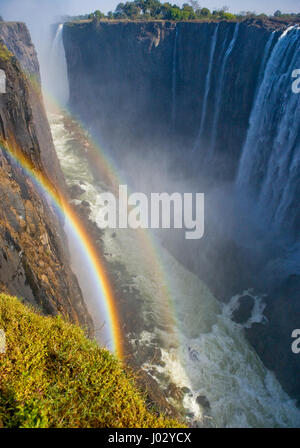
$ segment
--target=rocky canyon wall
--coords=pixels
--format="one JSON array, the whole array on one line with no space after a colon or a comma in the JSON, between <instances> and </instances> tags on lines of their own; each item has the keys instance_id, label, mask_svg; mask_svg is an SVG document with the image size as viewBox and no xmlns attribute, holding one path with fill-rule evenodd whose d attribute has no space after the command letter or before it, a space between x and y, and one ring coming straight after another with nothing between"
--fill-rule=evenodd
<instances>
[{"instance_id":1,"label":"rocky canyon wall","mask_svg":"<svg viewBox=\"0 0 300 448\"><path fill-rule=\"evenodd\" d=\"M214 152L214 164L209 168L222 179L230 179L234 177L249 123L249 119L264 59L267 44L275 31L269 49L271 50L280 33L265 24L254 22L232 23L186 23L156 22L70 23L64 25L64 37L70 84L70 105L89 126L93 126L103 138L114 146L132 146L144 148L148 142L170 143L171 151L179 153L182 157L198 159L200 165L209 163L208 154Z\"/></svg>"},{"instance_id":2,"label":"rocky canyon wall","mask_svg":"<svg viewBox=\"0 0 300 448\"><path fill-rule=\"evenodd\" d=\"M56 314L60 313L72 320L81 324L91 332L92 324L84 303L78 283L70 268L70 262L62 224L56 216L51 206L25 170L17 164L4 148L14 148L29 161L33 172L39 172L51 182L54 188L65 191L63 178L56 155L43 103L39 82L39 64L28 32L24 24L0 22L0 68L6 75L6 92L0 94L0 188L1 200L0 223L0 286L1 290L20 297L26 302L38 307L44 313Z\"/></svg>"}]
</instances>

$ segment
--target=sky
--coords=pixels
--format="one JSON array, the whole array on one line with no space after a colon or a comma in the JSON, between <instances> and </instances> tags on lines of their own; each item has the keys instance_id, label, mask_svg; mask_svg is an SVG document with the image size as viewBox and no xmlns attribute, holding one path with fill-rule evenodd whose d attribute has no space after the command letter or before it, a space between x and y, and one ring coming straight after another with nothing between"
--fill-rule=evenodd
<instances>
[{"instance_id":1,"label":"sky","mask_svg":"<svg viewBox=\"0 0 300 448\"><path fill-rule=\"evenodd\" d=\"M107 12L115 9L120 0L29 0L0 0L0 15L9 20L18 20L23 19L30 14L34 14L38 11L43 11L43 13L60 14L68 14L73 15L89 13L97 9ZM288 12L300 12L300 0L199 0L200 4L211 9L218 9L225 5L229 7L232 12L249 11L272 13L277 10ZM181 5L189 0L168 0L172 3Z\"/></svg>"}]
</instances>

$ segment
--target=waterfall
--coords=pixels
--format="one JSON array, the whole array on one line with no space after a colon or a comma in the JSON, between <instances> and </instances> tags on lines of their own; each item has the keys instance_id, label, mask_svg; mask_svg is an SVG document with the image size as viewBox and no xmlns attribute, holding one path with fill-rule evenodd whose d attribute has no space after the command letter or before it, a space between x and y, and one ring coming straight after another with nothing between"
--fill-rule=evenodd
<instances>
[{"instance_id":1,"label":"waterfall","mask_svg":"<svg viewBox=\"0 0 300 448\"><path fill-rule=\"evenodd\" d=\"M234 32L233 36L225 53L220 71L219 77L219 81L217 86L215 100L214 111L214 115L211 134L210 154L212 154L215 148L217 137L217 128L220 116L221 108L221 99L223 88L225 88L225 71L228 60L233 50L238 36L239 29L240 23L236 23Z\"/></svg>"},{"instance_id":2,"label":"waterfall","mask_svg":"<svg viewBox=\"0 0 300 448\"><path fill-rule=\"evenodd\" d=\"M298 205L300 190L300 95L293 92L292 87L293 80L292 75L293 70L300 67L300 27L289 27L281 36L276 44L268 61L266 68L251 115L248 133L240 161L236 183L238 189L251 194L256 202L259 215L264 218L264 222L282 235L289 237L296 237L295 231L299 231L300 218Z\"/></svg>"},{"instance_id":3,"label":"waterfall","mask_svg":"<svg viewBox=\"0 0 300 448\"><path fill-rule=\"evenodd\" d=\"M67 66L64 46L63 41L63 24L59 24L54 38L51 50L50 61L50 69L48 73L47 80L47 86L51 93L60 104L64 106L67 104L69 97L69 86L67 70Z\"/></svg>"},{"instance_id":4,"label":"waterfall","mask_svg":"<svg viewBox=\"0 0 300 448\"><path fill-rule=\"evenodd\" d=\"M271 48L276 36L276 31L273 31L270 36L266 45L266 46L264 54L260 68L260 70L258 78L258 84L257 82L258 87L258 89L263 79L264 73L268 60L270 56Z\"/></svg>"},{"instance_id":5,"label":"waterfall","mask_svg":"<svg viewBox=\"0 0 300 448\"><path fill-rule=\"evenodd\" d=\"M196 151L199 146L200 140L203 132L206 119L207 111L208 96L210 91L211 83L211 78L212 72L215 53L218 34L219 27L219 23L218 23L213 34L211 46L210 50L209 63L208 70L205 83L205 91L203 100L202 105L201 116L201 120L199 129L195 144L192 152Z\"/></svg>"},{"instance_id":6,"label":"waterfall","mask_svg":"<svg viewBox=\"0 0 300 448\"><path fill-rule=\"evenodd\" d=\"M178 37L178 28L176 25L175 39L173 52L173 56L172 77L172 118L171 116L173 128L175 127L176 113L176 92L177 64L177 57Z\"/></svg>"}]
</instances>

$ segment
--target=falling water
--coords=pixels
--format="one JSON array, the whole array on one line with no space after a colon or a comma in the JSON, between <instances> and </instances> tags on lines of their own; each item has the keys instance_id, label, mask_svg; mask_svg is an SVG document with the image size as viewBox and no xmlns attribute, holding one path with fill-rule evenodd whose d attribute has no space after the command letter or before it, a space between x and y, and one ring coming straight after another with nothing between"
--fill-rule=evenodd
<instances>
[{"instance_id":1,"label":"falling water","mask_svg":"<svg viewBox=\"0 0 300 448\"><path fill-rule=\"evenodd\" d=\"M205 83L205 92L203 102L202 101L201 120L199 130L194 147L193 151L196 151L199 146L200 141L204 128L207 113L207 109L208 97L210 89L211 83L211 77L213 66L214 57L215 53L218 34L219 26L219 22L214 31L211 46L210 53L208 70Z\"/></svg>"},{"instance_id":2,"label":"falling water","mask_svg":"<svg viewBox=\"0 0 300 448\"><path fill-rule=\"evenodd\" d=\"M258 78L258 84L257 82L258 90L260 86L264 76L264 74L269 57L270 57L271 51L272 46L276 37L276 31L273 31L270 36L266 45L266 46L263 59L260 68L260 70Z\"/></svg>"},{"instance_id":3,"label":"falling water","mask_svg":"<svg viewBox=\"0 0 300 448\"><path fill-rule=\"evenodd\" d=\"M46 82L47 88L57 101L58 99L60 104L64 106L67 104L69 97L69 84L67 72L67 66L64 47L63 42L63 24L59 24L54 38L51 50L49 67L50 73L48 73Z\"/></svg>"},{"instance_id":4,"label":"falling water","mask_svg":"<svg viewBox=\"0 0 300 448\"><path fill-rule=\"evenodd\" d=\"M235 43L237 39L239 30L239 23L236 23L234 33L231 41L225 53L221 68L220 70L218 86L217 85L215 100L214 111L214 115L212 127L211 136L210 154L212 155L215 148L217 137L217 127L219 122L221 107L221 103L220 99L222 95L223 88L225 87L225 71L228 60L234 48Z\"/></svg>"},{"instance_id":5,"label":"falling water","mask_svg":"<svg viewBox=\"0 0 300 448\"><path fill-rule=\"evenodd\" d=\"M266 217L266 224L270 224L276 230L289 236L299 229L299 215L297 203L299 198L300 186L300 96L292 91L292 71L300 67L300 29L296 27L290 27L282 35L275 46L266 67L265 74L257 95L256 101L251 114L249 130L242 154L237 179L237 187L252 193L257 202L260 215Z\"/></svg>"},{"instance_id":6,"label":"falling water","mask_svg":"<svg viewBox=\"0 0 300 448\"><path fill-rule=\"evenodd\" d=\"M173 52L173 56L172 77L172 123L173 127L175 126L176 114L176 100L177 70L177 58L178 38L178 26L176 26L175 39Z\"/></svg>"}]
</instances>

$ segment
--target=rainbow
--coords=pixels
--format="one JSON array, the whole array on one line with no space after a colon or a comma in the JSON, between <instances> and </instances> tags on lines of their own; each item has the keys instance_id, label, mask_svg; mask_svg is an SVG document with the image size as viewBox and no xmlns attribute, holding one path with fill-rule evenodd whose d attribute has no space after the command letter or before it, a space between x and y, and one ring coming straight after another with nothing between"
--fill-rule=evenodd
<instances>
[{"instance_id":1,"label":"rainbow","mask_svg":"<svg viewBox=\"0 0 300 448\"><path fill-rule=\"evenodd\" d=\"M112 350L122 360L123 352L122 341L119 318L112 290L103 265L99 257L99 255L83 224L70 204L62 192L58 190L44 174L34 168L32 163L17 146L12 144L8 145L7 142L0 142L0 149L6 152L17 165L22 168L31 180L47 199L50 199L52 205L58 214L63 215L84 257L84 261L87 265L99 291L99 295L105 310L105 319L108 326L112 345Z\"/></svg>"},{"instance_id":2,"label":"rainbow","mask_svg":"<svg viewBox=\"0 0 300 448\"><path fill-rule=\"evenodd\" d=\"M62 115L72 122L72 127L76 128L77 132L82 135L83 140L88 141L88 147L82 148L82 156L86 158L91 166L99 172L103 180L116 195L120 184L127 184L121 178L112 162L104 150L87 132L83 124L76 118L65 107L60 105L57 100L47 93L46 99L47 103L47 111L51 110L58 115ZM159 286L161 301L157 304L164 319L164 322L173 333L173 337L178 340L176 311L173 303L171 289L168 283L167 275L161 262L159 261L160 257L157 247L157 243L149 230L140 228L136 230L136 236L144 252L145 257L149 259L154 267L158 286Z\"/></svg>"},{"instance_id":3,"label":"rainbow","mask_svg":"<svg viewBox=\"0 0 300 448\"><path fill-rule=\"evenodd\" d=\"M43 194L49 195L58 213L63 214L89 266L99 290L100 301L104 304L106 322L108 326L112 348L119 358L123 357L123 347L118 312L111 287L102 264L91 240L78 216L63 194L57 192L44 175L35 173L27 159L18 150L17 155L7 149L7 151L27 173ZM62 115L72 121L72 124L88 143L88 148L82 148L84 157L89 161L90 165L97 169L105 182L116 193L120 184L126 184L121 179L108 156L95 140L88 136L84 125L76 118L50 94L43 89L44 99L47 111ZM147 229L137 229L137 236L146 257L151 260L155 270L157 283L160 293L160 299L157 304L164 321L173 334L173 343L180 345L176 313L173 303L171 289L168 284L167 277L162 264L159 260L159 256L155 240ZM27 76L28 81L34 90L40 95L41 89L35 78Z\"/></svg>"},{"instance_id":4,"label":"rainbow","mask_svg":"<svg viewBox=\"0 0 300 448\"><path fill-rule=\"evenodd\" d=\"M47 106L47 111L51 111L57 115L62 115L73 123L71 124L82 137L84 141L88 142L88 147L82 147L82 156L87 159L90 165L95 168L109 188L116 194L118 194L119 184L127 184L118 173L118 170L102 147L93 139L85 128L84 124L80 122L78 118L73 116L71 112L64 106L63 106L48 92L43 91L44 96ZM178 327L175 307L173 302L171 289L168 283L168 277L162 264L160 261L160 257L156 241L149 230L140 228L136 230L137 238L144 252L145 257L149 259L154 267L156 275L157 283L159 287L161 300L157 304L165 324L172 331L175 342L179 343L179 335L177 332ZM34 86L38 89L38 85Z\"/></svg>"}]
</instances>

